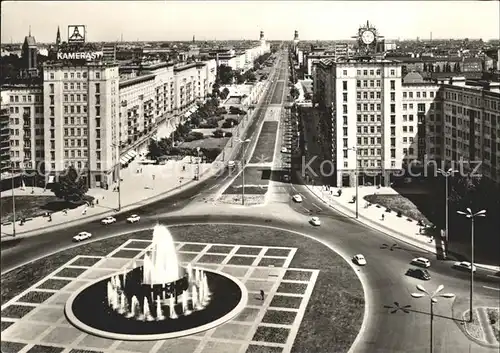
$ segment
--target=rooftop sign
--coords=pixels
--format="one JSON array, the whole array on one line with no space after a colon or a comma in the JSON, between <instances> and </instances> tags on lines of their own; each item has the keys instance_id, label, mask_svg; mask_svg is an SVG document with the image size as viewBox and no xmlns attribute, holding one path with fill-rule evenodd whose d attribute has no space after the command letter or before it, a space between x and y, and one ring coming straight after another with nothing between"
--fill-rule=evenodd
<instances>
[{"instance_id":1,"label":"rooftop sign","mask_svg":"<svg viewBox=\"0 0 500 353\"><path fill-rule=\"evenodd\" d=\"M85 37L86 33L84 25L68 25L68 43L84 43L85 41Z\"/></svg>"},{"instance_id":2,"label":"rooftop sign","mask_svg":"<svg viewBox=\"0 0 500 353\"><path fill-rule=\"evenodd\" d=\"M103 58L103 52L101 51L97 51L95 52L57 52L57 60L83 60L90 61L99 60Z\"/></svg>"}]
</instances>

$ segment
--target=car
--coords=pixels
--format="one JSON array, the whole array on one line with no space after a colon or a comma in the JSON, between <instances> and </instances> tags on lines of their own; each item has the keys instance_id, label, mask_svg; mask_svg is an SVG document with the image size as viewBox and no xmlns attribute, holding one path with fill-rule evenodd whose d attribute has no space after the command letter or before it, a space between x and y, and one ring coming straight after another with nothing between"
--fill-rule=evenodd
<instances>
[{"instance_id":1,"label":"car","mask_svg":"<svg viewBox=\"0 0 500 353\"><path fill-rule=\"evenodd\" d=\"M430 280L431 278L430 274L429 273L426 269L415 268L411 268L407 270L406 275L414 277L419 279L426 280Z\"/></svg>"},{"instance_id":2,"label":"car","mask_svg":"<svg viewBox=\"0 0 500 353\"><path fill-rule=\"evenodd\" d=\"M84 231L79 233L75 236L73 237L73 241L79 242L80 241L88 239L92 237L92 234Z\"/></svg>"},{"instance_id":3,"label":"car","mask_svg":"<svg viewBox=\"0 0 500 353\"><path fill-rule=\"evenodd\" d=\"M230 168L234 168L235 166L235 162L233 160L229 160L231 161L228 161L228 167Z\"/></svg>"},{"instance_id":4,"label":"car","mask_svg":"<svg viewBox=\"0 0 500 353\"><path fill-rule=\"evenodd\" d=\"M282 153L286 153L287 152L287 148L285 147L284 146L281 150Z\"/></svg>"},{"instance_id":5,"label":"car","mask_svg":"<svg viewBox=\"0 0 500 353\"><path fill-rule=\"evenodd\" d=\"M423 257L417 257L419 258L414 258L411 262L412 264L423 267L428 268L432 265L431 264L430 260L427 259Z\"/></svg>"},{"instance_id":6,"label":"car","mask_svg":"<svg viewBox=\"0 0 500 353\"><path fill-rule=\"evenodd\" d=\"M319 218L317 217L313 217L310 219L310 223L315 226L320 226L321 224L321 222Z\"/></svg>"},{"instance_id":7,"label":"car","mask_svg":"<svg viewBox=\"0 0 500 353\"><path fill-rule=\"evenodd\" d=\"M360 266L363 266L367 263L365 258L362 254L358 254L353 257L353 261Z\"/></svg>"},{"instance_id":8,"label":"car","mask_svg":"<svg viewBox=\"0 0 500 353\"><path fill-rule=\"evenodd\" d=\"M127 222L130 223L135 223L139 221L140 220L140 216L135 214L132 215L127 218Z\"/></svg>"},{"instance_id":9,"label":"car","mask_svg":"<svg viewBox=\"0 0 500 353\"><path fill-rule=\"evenodd\" d=\"M290 180L290 179L289 175L285 175L284 174L283 179L285 182L289 182Z\"/></svg>"},{"instance_id":10,"label":"car","mask_svg":"<svg viewBox=\"0 0 500 353\"><path fill-rule=\"evenodd\" d=\"M293 201L297 203L301 203L303 200L301 196L297 194L292 197Z\"/></svg>"},{"instance_id":11,"label":"car","mask_svg":"<svg viewBox=\"0 0 500 353\"><path fill-rule=\"evenodd\" d=\"M461 261L463 262L455 262L453 266L454 267L458 269L466 270L470 271L472 266L472 271L475 272L476 270L476 266L473 266L473 268L471 263L466 261Z\"/></svg>"},{"instance_id":12,"label":"car","mask_svg":"<svg viewBox=\"0 0 500 353\"><path fill-rule=\"evenodd\" d=\"M108 216L110 217L107 217L101 220L101 224L108 225L116 222L116 219L114 217Z\"/></svg>"}]
</instances>

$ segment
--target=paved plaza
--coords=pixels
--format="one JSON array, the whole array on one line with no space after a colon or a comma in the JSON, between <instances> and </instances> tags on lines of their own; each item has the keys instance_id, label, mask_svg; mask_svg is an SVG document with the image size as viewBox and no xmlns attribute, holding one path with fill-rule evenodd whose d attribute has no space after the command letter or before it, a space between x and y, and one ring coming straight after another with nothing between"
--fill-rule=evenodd
<instances>
[{"instance_id":1,"label":"paved plaza","mask_svg":"<svg viewBox=\"0 0 500 353\"><path fill-rule=\"evenodd\" d=\"M189 262L198 267L221 271L240 279L247 287L249 296L246 308L234 319L220 326L198 334L169 340L136 342L111 340L89 335L73 327L66 319L64 313L64 304L71 294L87 283L130 267L134 261L139 266L145 253L151 247L151 240L130 239L105 256L77 256L40 281L1 306L2 353L42 353L46 352L69 353L148 353L165 352L188 353L246 353L271 352L281 353L290 352L320 270L289 268L297 249L286 247L272 247L226 244L175 242L183 266ZM260 289L265 292L265 300L260 299Z\"/></svg>"}]
</instances>

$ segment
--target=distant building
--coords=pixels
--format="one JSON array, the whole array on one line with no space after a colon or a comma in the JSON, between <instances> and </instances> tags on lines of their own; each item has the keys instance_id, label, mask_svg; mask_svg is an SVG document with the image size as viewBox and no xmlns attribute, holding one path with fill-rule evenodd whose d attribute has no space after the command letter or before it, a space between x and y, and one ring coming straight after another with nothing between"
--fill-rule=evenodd
<instances>
[{"instance_id":1,"label":"distant building","mask_svg":"<svg viewBox=\"0 0 500 353\"><path fill-rule=\"evenodd\" d=\"M31 34L31 29L29 35L25 37L24 42L22 46L22 57L21 55L23 65L21 69L22 73L22 76L29 76L33 77L38 75L37 60L38 50L35 38Z\"/></svg>"},{"instance_id":2,"label":"distant building","mask_svg":"<svg viewBox=\"0 0 500 353\"><path fill-rule=\"evenodd\" d=\"M110 62L115 62L116 60L116 44L110 43L112 44L107 44L103 45L102 49L103 55L103 61Z\"/></svg>"}]
</instances>

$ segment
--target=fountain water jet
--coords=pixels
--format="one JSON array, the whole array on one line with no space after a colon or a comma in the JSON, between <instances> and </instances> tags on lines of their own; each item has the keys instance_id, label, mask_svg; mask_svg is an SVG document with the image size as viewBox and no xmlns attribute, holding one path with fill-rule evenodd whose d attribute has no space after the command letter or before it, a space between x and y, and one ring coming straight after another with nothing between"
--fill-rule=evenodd
<instances>
[{"instance_id":1,"label":"fountain water jet","mask_svg":"<svg viewBox=\"0 0 500 353\"><path fill-rule=\"evenodd\" d=\"M178 317L176 313L175 308L174 297L170 297L169 310L170 308L170 319L177 319Z\"/></svg>"}]
</instances>

